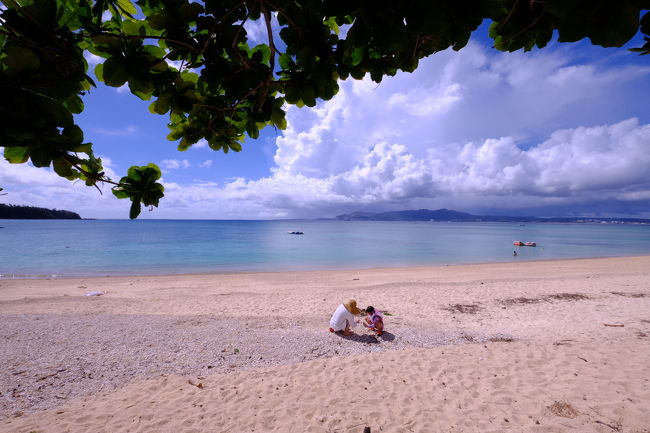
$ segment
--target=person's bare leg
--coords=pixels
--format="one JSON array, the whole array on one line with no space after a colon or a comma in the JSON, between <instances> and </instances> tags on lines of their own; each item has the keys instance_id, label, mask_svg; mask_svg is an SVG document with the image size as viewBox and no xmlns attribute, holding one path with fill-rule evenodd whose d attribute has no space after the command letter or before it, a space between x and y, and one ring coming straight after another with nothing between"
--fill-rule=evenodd
<instances>
[{"instance_id":1,"label":"person's bare leg","mask_svg":"<svg viewBox=\"0 0 650 433\"><path fill-rule=\"evenodd\" d=\"M348 321L346 321L346 327L343 333L343 335L348 336L353 334L351 330L350 329L350 325Z\"/></svg>"}]
</instances>

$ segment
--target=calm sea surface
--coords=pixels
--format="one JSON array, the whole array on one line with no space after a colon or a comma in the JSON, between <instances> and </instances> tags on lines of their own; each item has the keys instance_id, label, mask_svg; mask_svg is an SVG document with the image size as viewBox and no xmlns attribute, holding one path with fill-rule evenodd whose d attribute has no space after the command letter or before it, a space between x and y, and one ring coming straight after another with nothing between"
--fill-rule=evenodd
<instances>
[{"instance_id":1,"label":"calm sea surface","mask_svg":"<svg viewBox=\"0 0 650 433\"><path fill-rule=\"evenodd\" d=\"M397 222L290 221L92 220L0 220L0 278L191 273L207 272L342 269L456 264L551 259L641 255L650 255L650 225L574 224ZM538 247L513 247L513 240L536 241ZM304 235L287 235L290 230L304 231Z\"/></svg>"}]
</instances>

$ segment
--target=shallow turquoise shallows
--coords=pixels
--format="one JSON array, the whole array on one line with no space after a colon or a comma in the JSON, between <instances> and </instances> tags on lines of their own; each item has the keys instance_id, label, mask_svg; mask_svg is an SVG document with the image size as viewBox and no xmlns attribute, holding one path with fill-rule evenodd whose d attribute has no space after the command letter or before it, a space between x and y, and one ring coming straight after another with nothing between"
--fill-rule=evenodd
<instances>
[{"instance_id":1,"label":"shallow turquoise shallows","mask_svg":"<svg viewBox=\"0 0 650 433\"><path fill-rule=\"evenodd\" d=\"M650 225L514 223L485 223L293 221L99 220L0 220L0 278L191 273L218 272L306 270L415 266L637 255L650 255ZM514 240L537 242L537 247L513 247ZM302 231L303 235L291 235L287 231Z\"/></svg>"}]
</instances>

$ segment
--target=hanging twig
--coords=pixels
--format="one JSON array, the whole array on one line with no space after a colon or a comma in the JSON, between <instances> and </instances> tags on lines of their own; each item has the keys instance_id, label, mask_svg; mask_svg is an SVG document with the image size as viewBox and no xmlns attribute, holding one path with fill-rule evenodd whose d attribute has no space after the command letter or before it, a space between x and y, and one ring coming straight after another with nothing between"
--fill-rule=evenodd
<instances>
[{"instance_id":1,"label":"hanging twig","mask_svg":"<svg viewBox=\"0 0 650 433\"><path fill-rule=\"evenodd\" d=\"M274 70L274 66L276 51L272 30L271 21L271 15L264 1L265 0L261 0L260 3L262 11L264 15L268 38L270 51L270 64L271 76L273 76Z\"/></svg>"},{"instance_id":2,"label":"hanging twig","mask_svg":"<svg viewBox=\"0 0 650 433\"><path fill-rule=\"evenodd\" d=\"M515 3L504 20L498 25L499 28L503 27L509 20L511 17L514 11L517 7L519 3L519 0L516 0Z\"/></svg>"},{"instance_id":3,"label":"hanging twig","mask_svg":"<svg viewBox=\"0 0 650 433\"><path fill-rule=\"evenodd\" d=\"M295 23L283 10L273 4L273 3L266 1L267 4L278 11L278 14L281 14L289 23L292 27L293 26L300 34L302 38L303 33L302 32L302 28Z\"/></svg>"}]
</instances>

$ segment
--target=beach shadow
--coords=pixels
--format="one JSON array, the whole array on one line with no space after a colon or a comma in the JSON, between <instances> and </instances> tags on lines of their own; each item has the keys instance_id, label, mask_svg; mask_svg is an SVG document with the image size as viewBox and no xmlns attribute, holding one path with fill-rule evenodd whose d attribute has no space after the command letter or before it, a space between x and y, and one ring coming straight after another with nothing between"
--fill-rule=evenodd
<instances>
[{"instance_id":1,"label":"beach shadow","mask_svg":"<svg viewBox=\"0 0 650 433\"><path fill-rule=\"evenodd\" d=\"M377 344L380 342L375 335L362 334L362 335L357 334L347 335L347 336L340 333L336 333L336 335L343 339L344 339L360 343L369 344Z\"/></svg>"},{"instance_id":2,"label":"beach shadow","mask_svg":"<svg viewBox=\"0 0 650 433\"><path fill-rule=\"evenodd\" d=\"M384 331L381 336L372 335L368 334L354 334L346 336L341 333L337 333L336 335L344 339L361 343L370 344L376 344L380 343L380 340L385 341L391 341L395 340L395 335L389 332Z\"/></svg>"}]
</instances>

